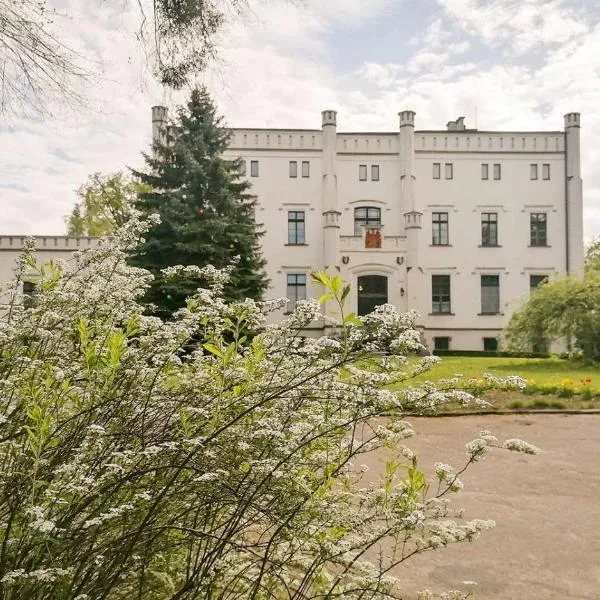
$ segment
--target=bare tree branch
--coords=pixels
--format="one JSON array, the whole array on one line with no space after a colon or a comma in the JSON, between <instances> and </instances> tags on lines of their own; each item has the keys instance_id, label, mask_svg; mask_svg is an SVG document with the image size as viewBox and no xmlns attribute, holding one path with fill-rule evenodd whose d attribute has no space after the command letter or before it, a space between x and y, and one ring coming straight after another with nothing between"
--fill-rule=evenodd
<instances>
[{"instance_id":1,"label":"bare tree branch","mask_svg":"<svg viewBox=\"0 0 600 600\"><path fill-rule=\"evenodd\" d=\"M49 99L56 99L69 105L80 105L84 99L76 90L75 82L88 77L90 73L83 65L85 60L74 50L67 45L53 33L54 19L58 16L56 11L47 9L45 0L0 0L0 114L12 114L23 115L48 113Z\"/></svg>"}]
</instances>

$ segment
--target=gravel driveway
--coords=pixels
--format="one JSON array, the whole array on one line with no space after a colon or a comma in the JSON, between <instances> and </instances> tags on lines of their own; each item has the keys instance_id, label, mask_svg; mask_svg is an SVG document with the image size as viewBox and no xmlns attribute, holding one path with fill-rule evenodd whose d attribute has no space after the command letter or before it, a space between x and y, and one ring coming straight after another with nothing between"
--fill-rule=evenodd
<instances>
[{"instance_id":1,"label":"gravel driveway","mask_svg":"<svg viewBox=\"0 0 600 600\"><path fill-rule=\"evenodd\" d=\"M431 473L433 462L442 461L457 467L465 462L464 444L478 435L480 429L490 429L500 440L511 437L521 438L540 447L545 452L537 457L495 450L483 461L475 464L461 477L465 486L464 491L454 498L455 505L465 507L465 517L491 519L497 521L497 527L472 544L464 543L414 557L396 571L406 581L407 591L429 588L436 593L457 587L463 579L478 581L475 598L482 600L600 600L600 415L541 415L504 415L419 419L410 420L419 434L407 444L421 456L421 467Z\"/></svg>"}]
</instances>

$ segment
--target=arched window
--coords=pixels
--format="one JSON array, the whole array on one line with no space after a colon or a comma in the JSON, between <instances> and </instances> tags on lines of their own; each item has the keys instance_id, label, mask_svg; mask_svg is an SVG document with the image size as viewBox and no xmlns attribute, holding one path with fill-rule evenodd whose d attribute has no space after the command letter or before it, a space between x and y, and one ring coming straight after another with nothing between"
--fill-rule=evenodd
<instances>
[{"instance_id":1,"label":"arched window","mask_svg":"<svg viewBox=\"0 0 600 600\"><path fill-rule=\"evenodd\" d=\"M372 226L376 225L377 226L381 225L381 209L374 207L360 207L354 209L354 236L362 236L364 227Z\"/></svg>"},{"instance_id":2,"label":"arched window","mask_svg":"<svg viewBox=\"0 0 600 600\"><path fill-rule=\"evenodd\" d=\"M359 276L357 281L358 299L358 304L357 311L358 315L364 315L368 314L374 310L376 306L384 304L388 302L388 278L384 276L376 275Z\"/></svg>"}]
</instances>

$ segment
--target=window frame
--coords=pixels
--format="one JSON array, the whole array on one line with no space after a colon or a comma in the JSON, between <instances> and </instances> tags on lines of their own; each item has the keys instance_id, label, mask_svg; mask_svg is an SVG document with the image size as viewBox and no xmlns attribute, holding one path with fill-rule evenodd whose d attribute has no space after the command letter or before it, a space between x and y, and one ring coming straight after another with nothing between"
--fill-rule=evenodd
<instances>
[{"instance_id":1,"label":"window frame","mask_svg":"<svg viewBox=\"0 0 600 600\"><path fill-rule=\"evenodd\" d=\"M547 222L548 224L547 212L530 212L530 247L548 247L548 239ZM541 235L541 229L540 224L543 224L543 236ZM539 226L540 230L537 230Z\"/></svg>"},{"instance_id":2,"label":"window frame","mask_svg":"<svg viewBox=\"0 0 600 600\"><path fill-rule=\"evenodd\" d=\"M306 218L305 211L290 210L288 213L288 238L287 245L306 245ZM302 218L298 218L300 214Z\"/></svg>"},{"instance_id":3,"label":"window frame","mask_svg":"<svg viewBox=\"0 0 600 600\"><path fill-rule=\"evenodd\" d=\"M449 246L449 212L440 212L436 211L432 213L432 246ZM436 241L436 230L438 235L438 241ZM445 234L445 241L443 241L444 237L444 232ZM443 219L443 215L445 215L445 220ZM443 225L445 225L445 231Z\"/></svg>"},{"instance_id":4,"label":"window frame","mask_svg":"<svg viewBox=\"0 0 600 600\"><path fill-rule=\"evenodd\" d=\"M286 273L286 296L288 300L287 307L287 312L291 312L295 309L296 303L300 300L305 300L307 297L307 277L306 273ZM303 293L299 294L299 290L303 290ZM293 294L289 293L293 290ZM299 282L303 279L302 283Z\"/></svg>"},{"instance_id":5,"label":"window frame","mask_svg":"<svg viewBox=\"0 0 600 600\"><path fill-rule=\"evenodd\" d=\"M445 169L444 171L445 175L444 179L447 180L453 180L453 163L444 163Z\"/></svg>"},{"instance_id":6,"label":"window frame","mask_svg":"<svg viewBox=\"0 0 600 600\"><path fill-rule=\"evenodd\" d=\"M359 237L363 235L364 229L371 226L380 227L381 225L381 207L366 206L354 207L353 218L354 216L354 236ZM356 216L360 211L365 211L365 216ZM371 214L377 216L370 216Z\"/></svg>"},{"instance_id":7,"label":"window frame","mask_svg":"<svg viewBox=\"0 0 600 600\"><path fill-rule=\"evenodd\" d=\"M433 336L433 344L434 346L433 351L449 351L450 347L451 337L447 336ZM438 344L438 340L446 340L439 345Z\"/></svg>"},{"instance_id":8,"label":"window frame","mask_svg":"<svg viewBox=\"0 0 600 600\"><path fill-rule=\"evenodd\" d=\"M481 212L481 247L498 247L498 212ZM488 240L486 240L486 230L485 225L487 225L487 232ZM490 235L493 230L494 236Z\"/></svg>"},{"instance_id":9,"label":"window frame","mask_svg":"<svg viewBox=\"0 0 600 600\"><path fill-rule=\"evenodd\" d=\"M493 163L493 180L497 181L501 180L501 163Z\"/></svg>"},{"instance_id":10,"label":"window frame","mask_svg":"<svg viewBox=\"0 0 600 600\"><path fill-rule=\"evenodd\" d=\"M240 164L239 168L238 173L240 177L245 177L246 175L247 169L246 160L244 159L240 159Z\"/></svg>"},{"instance_id":11,"label":"window frame","mask_svg":"<svg viewBox=\"0 0 600 600\"><path fill-rule=\"evenodd\" d=\"M301 166L301 174L302 178L309 178L310 176L310 161L302 161Z\"/></svg>"},{"instance_id":12,"label":"window frame","mask_svg":"<svg viewBox=\"0 0 600 600\"><path fill-rule=\"evenodd\" d=\"M289 163L289 178L297 178L298 174L298 162L294 160L290 160Z\"/></svg>"},{"instance_id":13,"label":"window frame","mask_svg":"<svg viewBox=\"0 0 600 600\"><path fill-rule=\"evenodd\" d=\"M489 352L497 352L499 346L497 337L483 337L483 350ZM487 346L489 342L493 342L493 348L488 348L485 346Z\"/></svg>"},{"instance_id":14,"label":"window frame","mask_svg":"<svg viewBox=\"0 0 600 600\"><path fill-rule=\"evenodd\" d=\"M359 181L367 181L367 165L365 164L359 164Z\"/></svg>"},{"instance_id":15,"label":"window frame","mask_svg":"<svg viewBox=\"0 0 600 600\"><path fill-rule=\"evenodd\" d=\"M481 180L485 181L489 180L489 163L481 163Z\"/></svg>"},{"instance_id":16,"label":"window frame","mask_svg":"<svg viewBox=\"0 0 600 600\"><path fill-rule=\"evenodd\" d=\"M549 280L548 275L530 274L529 277L529 293L531 294L537 290L541 285ZM536 285L532 285L533 278L538 279L538 283Z\"/></svg>"},{"instance_id":17,"label":"window frame","mask_svg":"<svg viewBox=\"0 0 600 600\"><path fill-rule=\"evenodd\" d=\"M542 180L547 181L551 180L551 167L550 163L543 163L542 166Z\"/></svg>"},{"instance_id":18,"label":"window frame","mask_svg":"<svg viewBox=\"0 0 600 600\"><path fill-rule=\"evenodd\" d=\"M378 164L375 164L371 165L371 181L380 181L380 165ZM376 177L375 175L376 172Z\"/></svg>"},{"instance_id":19,"label":"window frame","mask_svg":"<svg viewBox=\"0 0 600 600\"><path fill-rule=\"evenodd\" d=\"M253 177L259 177L259 161L257 160L251 160L250 163L250 176Z\"/></svg>"},{"instance_id":20,"label":"window frame","mask_svg":"<svg viewBox=\"0 0 600 600\"><path fill-rule=\"evenodd\" d=\"M440 180L441 178L441 163L433 163L432 172L432 179L436 180Z\"/></svg>"},{"instance_id":21,"label":"window frame","mask_svg":"<svg viewBox=\"0 0 600 600\"><path fill-rule=\"evenodd\" d=\"M480 277L481 301L481 315L495 315L500 314L500 275L496 274L481 274ZM493 301L492 311L489 306L485 306L484 303L489 301L489 298L486 298L484 294L484 288L495 289L496 295ZM497 285L485 285L484 281L490 282L491 281L495 281Z\"/></svg>"},{"instance_id":22,"label":"window frame","mask_svg":"<svg viewBox=\"0 0 600 600\"><path fill-rule=\"evenodd\" d=\"M539 179L539 168L537 163L530 163L530 180L534 181Z\"/></svg>"},{"instance_id":23,"label":"window frame","mask_svg":"<svg viewBox=\"0 0 600 600\"><path fill-rule=\"evenodd\" d=\"M451 314L452 305L451 294L451 276L448 274L431 274L431 292L432 314ZM445 282L442 286L442 281Z\"/></svg>"}]
</instances>

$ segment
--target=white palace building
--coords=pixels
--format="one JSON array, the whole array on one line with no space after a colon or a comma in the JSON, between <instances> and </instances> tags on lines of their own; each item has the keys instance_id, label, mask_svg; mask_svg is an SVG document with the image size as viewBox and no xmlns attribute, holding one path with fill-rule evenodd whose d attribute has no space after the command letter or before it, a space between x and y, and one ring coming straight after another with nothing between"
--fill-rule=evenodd
<instances>
[{"instance_id":1,"label":"white palace building","mask_svg":"<svg viewBox=\"0 0 600 600\"><path fill-rule=\"evenodd\" d=\"M310 272L325 269L352 284L348 310L363 314L388 301L403 312L413 308L421 314L419 325L430 349L496 350L499 336L513 312L542 280L566 273L579 274L583 272L582 185L580 169L580 114L570 113L564 116L564 131L482 131L466 128L463 117L448 123L445 130L415 130L415 113L409 110L399 113L399 130L394 132L337 132L337 112L328 109L322 113L322 129L232 129L231 145L225 156L244 159L245 173L258 199L255 219L264 224L263 252L271 285L266 297L287 297L292 301L321 294L321 290L310 284ZM98 239L38 236L38 261L46 261L98 243ZM0 279L6 282L26 236L0 236ZM152 107L153 137L160 136L167 127L167 108ZM308 335L323 335L325 324L316 322Z\"/></svg>"},{"instance_id":2,"label":"white palace building","mask_svg":"<svg viewBox=\"0 0 600 600\"><path fill-rule=\"evenodd\" d=\"M362 314L387 301L402 311L415 308L422 316L419 323L430 349L495 350L500 333L512 314L542 280L564 273L578 274L583 271L582 184L580 169L580 114L571 112L564 117L565 131L526 132L518 131L482 131L466 128L463 117L448 123L445 130L415 130L415 113L408 110L399 113L399 129L394 132L338 132L336 111L327 110L322 113L322 130L274 129L233 129L228 156L244 159L247 177L258 200L256 219L264 224L263 250L271 283L270 297L286 296L292 301L321 294L319 289L310 285L309 273L317 268L330 271L352 284L348 308ZM153 108L154 134L158 134L167 117L164 107ZM313 334L323 333L323 325L315 322Z\"/></svg>"}]
</instances>

